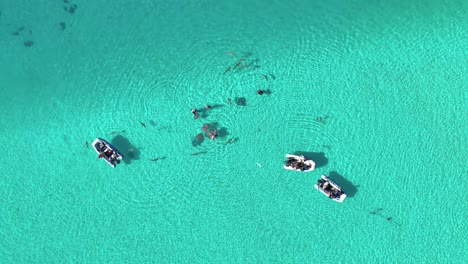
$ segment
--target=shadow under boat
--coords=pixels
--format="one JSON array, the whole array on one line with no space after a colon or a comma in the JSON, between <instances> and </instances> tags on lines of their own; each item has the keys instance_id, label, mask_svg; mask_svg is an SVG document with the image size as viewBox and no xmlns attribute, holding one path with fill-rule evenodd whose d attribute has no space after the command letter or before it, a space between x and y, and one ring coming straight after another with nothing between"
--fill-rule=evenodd
<instances>
[{"instance_id":1,"label":"shadow under boat","mask_svg":"<svg viewBox=\"0 0 468 264\"><path fill-rule=\"evenodd\" d=\"M328 178L329 178L341 187L348 197L352 197L356 194L358 190L357 187L360 187L357 185L355 185L351 182L335 171L331 171L328 176Z\"/></svg>"},{"instance_id":2,"label":"shadow under boat","mask_svg":"<svg viewBox=\"0 0 468 264\"><path fill-rule=\"evenodd\" d=\"M133 160L139 160L140 158L140 154L141 154L139 150L136 146L131 143L129 139L121 135L117 135L111 140L111 144L116 148L123 154L124 158L122 161L126 164L130 164Z\"/></svg>"}]
</instances>

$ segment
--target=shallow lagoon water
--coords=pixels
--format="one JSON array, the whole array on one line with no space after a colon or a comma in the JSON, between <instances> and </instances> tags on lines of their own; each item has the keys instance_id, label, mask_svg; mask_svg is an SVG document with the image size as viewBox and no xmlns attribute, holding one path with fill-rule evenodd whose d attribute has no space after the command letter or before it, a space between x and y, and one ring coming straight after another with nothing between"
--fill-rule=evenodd
<instances>
[{"instance_id":1,"label":"shallow lagoon water","mask_svg":"<svg viewBox=\"0 0 468 264\"><path fill-rule=\"evenodd\" d=\"M468 262L465 252L466 236L467 120L467 4L463 2L427 1L261 1L180 1L154 4L147 1L83 2L41 1L32 5L28 1L0 2L0 71L0 143L3 148L0 183L0 255L5 263L77 262L82 263L122 262L129 263L303 263L307 262L342 263L441 263ZM84 145L99 136L113 142L127 158L115 170L96 158L96 152ZM326 174L343 186L349 197L341 204L332 202L312 187L321 174ZM307 174L283 170L284 153L304 153L316 160L317 169ZM223 131L215 142L205 137L200 144L192 144L206 122ZM190 109L201 109L201 118L194 119ZM269 90L269 94L257 95L257 89ZM244 97L245 105L236 104L236 98ZM204 111L206 103L216 107Z\"/></svg>"}]
</instances>

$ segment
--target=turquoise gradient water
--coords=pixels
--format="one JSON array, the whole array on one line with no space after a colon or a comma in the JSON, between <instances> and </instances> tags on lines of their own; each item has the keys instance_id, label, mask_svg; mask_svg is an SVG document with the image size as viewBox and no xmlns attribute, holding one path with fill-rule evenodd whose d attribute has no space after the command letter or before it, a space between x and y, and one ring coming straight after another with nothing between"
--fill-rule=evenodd
<instances>
[{"instance_id":1,"label":"turquoise gradient water","mask_svg":"<svg viewBox=\"0 0 468 264\"><path fill-rule=\"evenodd\" d=\"M0 167L0 259L4 263L466 263L467 234L468 108L467 104L468 4L463 1L303 1L238 0L234 1L70 1L23 1L0 1L0 145L3 151ZM84 144L98 137L112 141L127 158L113 170ZM312 187L322 173L342 184L349 197L341 204L332 202ZM281 167L286 153L301 151L316 159L317 169L309 173L288 172ZM215 142L207 138L198 146L191 145L204 123L214 123L223 132ZM190 111L193 107L202 109L206 103L215 106L196 121ZM246 107L235 104L235 97L245 97ZM64 10L75 3L78 7L72 15ZM271 94L256 95L256 89L270 90ZM237 68L233 66L242 58L246 59ZM32 46L26 47L24 41L33 41Z\"/></svg>"}]
</instances>

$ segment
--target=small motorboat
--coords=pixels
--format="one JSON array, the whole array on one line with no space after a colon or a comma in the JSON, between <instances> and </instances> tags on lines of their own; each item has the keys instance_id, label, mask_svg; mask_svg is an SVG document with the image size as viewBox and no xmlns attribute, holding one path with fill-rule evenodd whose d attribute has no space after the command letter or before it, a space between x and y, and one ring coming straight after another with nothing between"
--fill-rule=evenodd
<instances>
[{"instance_id":1,"label":"small motorboat","mask_svg":"<svg viewBox=\"0 0 468 264\"><path fill-rule=\"evenodd\" d=\"M291 170L293 170L303 172L309 172L315 169L315 162L311 160L307 160L304 156L299 156L291 154L286 154L286 158L289 159L284 162L284 169Z\"/></svg>"},{"instance_id":2,"label":"small motorboat","mask_svg":"<svg viewBox=\"0 0 468 264\"><path fill-rule=\"evenodd\" d=\"M346 195L340 186L339 186L326 176L322 175L321 177L314 186L317 189L322 193L331 199L338 202L343 202L346 197Z\"/></svg>"},{"instance_id":3,"label":"small motorboat","mask_svg":"<svg viewBox=\"0 0 468 264\"><path fill-rule=\"evenodd\" d=\"M123 159L123 156L115 147L105 140L100 138L96 138L93 142L92 145L98 154L98 159L101 158L105 160L110 166L115 168L117 164L119 164L122 159Z\"/></svg>"}]
</instances>

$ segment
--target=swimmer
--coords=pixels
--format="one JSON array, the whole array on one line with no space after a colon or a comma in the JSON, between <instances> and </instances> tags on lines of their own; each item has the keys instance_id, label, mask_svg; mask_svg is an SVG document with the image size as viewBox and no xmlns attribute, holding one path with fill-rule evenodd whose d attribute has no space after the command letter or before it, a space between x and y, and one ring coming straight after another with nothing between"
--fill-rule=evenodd
<instances>
[{"instance_id":1,"label":"swimmer","mask_svg":"<svg viewBox=\"0 0 468 264\"><path fill-rule=\"evenodd\" d=\"M215 140L218 135L218 130L216 129L214 129L210 131L209 130L208 135L211 140Z\"/></svg>"},{"instance_id":2,"label":"swimmer","mask_svg":"<svg viewBox=\"0 0 468 264\"><path fill-rule=\"evenodd\" d=\"M142 126L142 127L146 128L146 124L140 121L139 122Z\"/></svg>"},{"instance_id":3,"label":"swimmer","mask_svg":"<svg viewBox=\"0 0 468 264\"><path fill-rule=\"evenodd\" d=\"M263 93L263 90L259 89L258 91L257 89L257 94L262 95L263 95L264 91Z\"/></svg>"},{"instance_id":4,"label":"swimmer","mask_svg":"<svg viewBox=\"0 0 468 264\"><path fill-rule=\"evenodd\" d=\"M198 119L199 118L199 114L197 110L196 109L192 109L191 111L194 116L194 119Z\"/></svg>"},{"instance_id":5,"label":"swimmer","mask_svg":"<svg viewBox=\"0 0 468 264\"><path fill-rule=\"evenodd\" d=\"M212 106L207 104L206 106L205 104L205 108L208 110L209 110L213 107Z\"/></svg>"}]
</instances>

